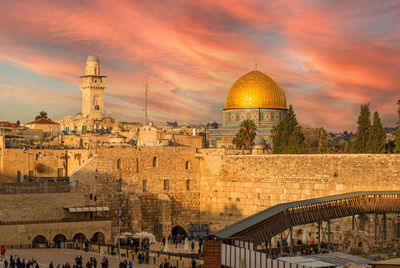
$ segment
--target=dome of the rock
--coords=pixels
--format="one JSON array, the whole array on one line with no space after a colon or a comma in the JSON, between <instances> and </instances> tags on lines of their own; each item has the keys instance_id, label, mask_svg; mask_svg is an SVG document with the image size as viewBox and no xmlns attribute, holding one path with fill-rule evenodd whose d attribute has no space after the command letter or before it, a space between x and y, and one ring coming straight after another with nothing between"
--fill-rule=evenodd
<instances>
[{"instance_id":1,"label":"dome of the rock","mask_svg":"<svg viewBox=\"0 0 400 268\"><path fill-rule=\"evenodd\" d=\"M233 83L226 96L225 101L225 109L250 108L269 108L286 109L286 98L282 89L274 79L267 75L259 71L252 71L240 77L240 78Z\"/></svg>"}]
</instances>

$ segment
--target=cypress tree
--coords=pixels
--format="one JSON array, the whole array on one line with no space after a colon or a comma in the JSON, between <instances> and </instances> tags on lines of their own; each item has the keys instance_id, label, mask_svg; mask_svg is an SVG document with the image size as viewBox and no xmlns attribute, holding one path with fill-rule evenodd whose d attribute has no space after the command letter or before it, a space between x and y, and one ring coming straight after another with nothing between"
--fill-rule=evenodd
<instances>
[{"instance_id":1,"label":"cypress tree","mask_svg":"<svg viewBox=\"0 0 400 268\"><path fill-rule=\"evenodd\" d=\"M373 124L370 128L369 133L368 145L367 146L368 153L384 153L385 151L385 144L386 132L383 127L378 113L379 112L375 111L373 120Z\"/></svg>"},{"instance_id":2,"label":"cypress tree","mask_svg":"<svg viewBox=\"0 0 400 268\"><path fill-rule=\"evenodd\" d=\"M395 132L395 142L394 140L395 147L393 151L395 153L400 153L400 100L398 100L397 103L399 105L398 110L398 115L399 119L397 125L398 128L397 129Z\"/></svg>"},{"instance_id":3,"label":"cypress tree","mask_svg":"<svg viewBox=\"0 0 400 268\"><path fill-rule=\"evenodd\" d=\"M357 133L356 134L356 138L352 149L354 153L367 153L367 145L369 137L369 131L371 123L370 122L370 117L369 104L363 104L365 105L361 105L360 114L357 121L358 125Z\"/></svg>"},{"instance_id":4,"label":"cypress tree","mask_svg":"<svg viewBox=\"0 0 400 268\"><path fill-rule=\"evenodd\" d=\"M306 153L307 149L305 143L305 139L300 127L297 121L296 116L291 105L290 106L288 111L285 115L283 119L278 126L274 127L273 146L273 153L278 153L297 154Z\"/></svg>"},{"instance_id":5,"label":"cypress tree","mask_svg":"<svg viewBox=\"0 0 400 268\"><path fill-rule=\"evenodd\" d=\"M317 153L329 153L330 151L330 144L331 138L326 130L322 127L321 127L316 130L317 142L318 142Z\"/></svg>"}]
</instances>

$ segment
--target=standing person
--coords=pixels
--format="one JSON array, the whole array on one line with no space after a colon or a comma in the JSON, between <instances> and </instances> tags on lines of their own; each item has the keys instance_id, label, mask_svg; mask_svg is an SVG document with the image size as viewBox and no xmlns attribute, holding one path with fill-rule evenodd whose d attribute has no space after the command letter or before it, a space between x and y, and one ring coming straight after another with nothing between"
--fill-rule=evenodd
<instances>
[{"instance_id":1,"label":"standing person","mask_svg":"<svg viewBox=\"0 0 400 268\"><path fill-rule=\"evenodd\" d=\"M1 258L5 258L5 253L6 251L4 246L2 246L0 250L1 256Z\"/></svg>"},{"instance_id":2,"label":"standing person","mask_svg":"<svg viewBox=\"0 0 400 268\"><path fill-rule=\"evenodd\" d=\"M0 268L5 268L5 264L1 258L0 263Z\"/></svg>"},{"instance_id":3,"label":"standing person","mask_svg":"<svg viewBox=\"0 0 400 268\"><path fill-rule=\"evenodd\" d=\"M93 264L94 268L97 268L97 261L95 257L93 257Z\"/></svg>"},{"instance_id":4,"label":"standing person","mask_svg":"<svg viewBox=\"0 0 400 268\"><path fill-rule=\"evenodd\" d=\"M54 266L52 262L49 264L49 268L54 268Z\"/></svg>"},{"instance_id":5,"label":"standing person","mask_svg":"<svg viewBox=\"0 0 400 268\"><path fill-rule=\"evenodd\" d=\"M195 239L193 238L191 245L192 252L194 252L195 244Z\"/></svg>"}]
</instances>

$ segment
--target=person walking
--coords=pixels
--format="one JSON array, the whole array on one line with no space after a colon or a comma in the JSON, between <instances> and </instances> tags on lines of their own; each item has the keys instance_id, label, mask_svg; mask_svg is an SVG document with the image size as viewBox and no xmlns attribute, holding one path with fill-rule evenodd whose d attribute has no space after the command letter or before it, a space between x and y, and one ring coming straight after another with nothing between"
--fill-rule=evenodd
<instances>
[{"instance_id":1,"label":"person walking","mask_svg":"<svg viewBox=\"0 0 400 268\"><path fill-rule=\"evenodd\" d=\"M1 246L0 252L1 254L1 258L5 258L5 253L6 251L4 246Z\"/></svg>"}]
</instances>

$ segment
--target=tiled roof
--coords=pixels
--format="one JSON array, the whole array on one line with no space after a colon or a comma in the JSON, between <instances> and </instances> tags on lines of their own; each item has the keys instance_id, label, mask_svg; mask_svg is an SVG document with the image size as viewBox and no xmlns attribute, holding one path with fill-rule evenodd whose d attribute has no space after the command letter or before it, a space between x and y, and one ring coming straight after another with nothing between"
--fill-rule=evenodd
<instances>
[{"instance_id":1,"label":"tiled roof","mask_svg":"<svg viewBox=\"0 0 400 268\"><path fill-rule=\"evenodd\" d=\"M57 123L45 118L40 118L36 120L31 122L27 123L27 125L30 124L59 124Z\"/></svg>"}]
</instances>

